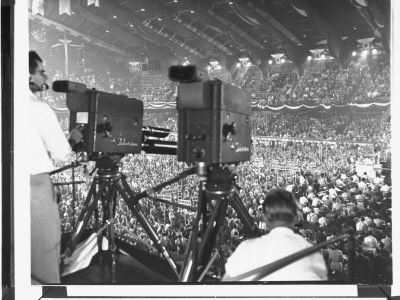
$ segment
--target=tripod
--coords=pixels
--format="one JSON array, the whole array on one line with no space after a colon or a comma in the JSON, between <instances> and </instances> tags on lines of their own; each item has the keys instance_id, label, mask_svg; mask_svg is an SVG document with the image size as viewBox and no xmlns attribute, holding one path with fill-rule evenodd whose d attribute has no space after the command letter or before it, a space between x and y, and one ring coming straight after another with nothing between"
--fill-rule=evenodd
<instances>
[{"instance_id":1,"label":"tripod","mask_svg":"<svg viewBox=\"0 0 400 300\"><path fill-rule=\"evenodd\" d=\"M230 205L236 212L244 227L244 231L251 237L255 237L260 235L258 228L252 219L245 207L236 191L234 167L230 166L214 165L208 166L204 163L198 163L197 168L197 174L199 177L199 191L197 207L197 213L189 240L188 247L186 251L185 260L179 278L179 282L189 282L200 281L208 270L211 265L209 260L213 250L216 245L217 238L219 233L219 244L222 244L223 236L222 230L228 205ZM202 228L199 230L199 223L202 218ZM211 205L211 200L215 200L215 206ZM213 260L216 256L217 255L213 255Z\"/></svg>"},{"instance_id":2,"label":"tripod","mask_svg":"<svg viewBox=\"0 0 400 300\"><path fill-rule=\"evenodd\" d=\"M125 175L119 171L118 163L121 157L116 159L108 156L104 156L96 160L96 167L98 170L92 183L80 214L77 221L77 225L74 230L71 238L64 253L65 256L70 256L73 252L82 235L84 230L87 226L91 216L95 213L98 220L98 203L100 199L103 206L103 217L108 225L109 249L111 251L112 265L112 282L116 283L116 251L114 225L113 226L118 193L122 198L128 207L135 216L154 244L160 254L162 254L178 277L177 267L165 248L161 243L154 229L145 216L139 204L131 200L135 196L127 183Z\"/></svg>"}]
</instances>

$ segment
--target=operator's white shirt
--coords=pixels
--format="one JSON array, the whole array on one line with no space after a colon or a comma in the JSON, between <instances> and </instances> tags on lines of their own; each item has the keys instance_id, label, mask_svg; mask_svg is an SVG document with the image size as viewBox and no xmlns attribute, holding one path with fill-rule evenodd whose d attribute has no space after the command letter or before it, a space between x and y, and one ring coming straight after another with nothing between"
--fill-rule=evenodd
<instances>
[{"instance_id":1,"label":"operator's white shirt","mask_svg":"<svg viewBox=\"0 0 400 300\"><path fill-rule=\"evenodd\" d=\"M29 90L29 122L28 135L29 139L27 145L27 153L29 153L29 174L34 175L49 172L54 169L51 159L62 161L67 159L69 154L71 153L71 148L63 132L55 114L48 104L42 101Z\"/></svg>"},{"instance_id":2,"label":"operator's white shirt","mask_svg":"<svg viewBox=\"0 0 400 300\"><path fill-rule=\"evenodd\" d=\"M226 272L224 278L231 278L237 276L254 269L261 267L304 249L314 246L299 235L294 233L291 229L284 227L273 228L269 234L242 242L235 251L228 259L226 266ZM318 252L294 262L263 278L261 281L314 281L327 280L327 270L325 262L321 253ZM248 277L242 281L250 281L253 277Z\"/></svg>"}]
</instances>

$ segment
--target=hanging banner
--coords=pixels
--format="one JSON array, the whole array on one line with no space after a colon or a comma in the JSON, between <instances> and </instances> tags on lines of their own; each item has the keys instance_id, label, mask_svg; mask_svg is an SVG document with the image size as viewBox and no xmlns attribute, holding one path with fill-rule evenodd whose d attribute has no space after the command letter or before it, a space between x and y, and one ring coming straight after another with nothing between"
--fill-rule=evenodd
<instances>
[{"instance_id":1,"label":"hanging banner","mask_svg":"<svg viewBox=\"0 0 400 300\"><path fill-rule=\"evenodd\" d=\"M59 0L59 13L60 15L65 13L71 16L71 4L70 0Z\"/></svg>"},{"instance_id":2,"label":"hanging banner","mask_svg":"<svg viewBox=\"0 0 400 300\"><path fill-rule=\"evenodd\" d=\"M36 15L39 14L43 16L44 16L44 0L33 0L32 3L32 15Z\"/></svg>"},{"instance_id":3,"label":"hanging banner","mask_svg":"<svg viewBox=\"0 0 400 300\"><path fill-rule=\"evenodd\" d=\"M87 5L90 6L88 5L93 5L93 4L97 7L101 6L99 5L99 1L101 0L88 0Z\"/></svg>"},{"instance_id":4,"label":"hanging banner","mask_svg":"<svg viewBox=\"0 0 400 300\"><path fill-rule=\"evenodd\" d=\"M139 62L129 62L129 69L130 73L135 74L139 74L141 71L141 63Z\"/></svg>"}]
</instances>

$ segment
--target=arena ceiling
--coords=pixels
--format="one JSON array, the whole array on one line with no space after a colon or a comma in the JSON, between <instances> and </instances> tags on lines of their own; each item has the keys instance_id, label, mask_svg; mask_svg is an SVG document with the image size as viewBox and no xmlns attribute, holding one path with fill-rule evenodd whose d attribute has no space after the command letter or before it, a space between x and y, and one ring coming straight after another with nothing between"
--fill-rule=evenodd
<instances>
[{"instance_id":1,"label":"arena ceiling","mask_svg":"<svg viewBox=\"0 0 400 300\"><path fill-rule=\"evenodd\" d=\"M49 25L48 36L56 40L62 38L84 40L102 44L112 50L138 60L143 60L147 57L158 58L166 58L172 62L180 62L186 56L190 62L202 64L216 59L226 66L233 64L239 57L247 57L255 64L261 65L274 54L284 53L292 61L299 61L311 54L310 50L323 49L331 56L343 60L353 51L360 48L373 47L385 52L390 52L390 28L391 4L389 0L215 0L99 0L99 6L88 4L88 0L71 0L71 15L59 12L59 1L47 0L44 3L44 16L30 14L32 22L40 22Z\"/></svg>"}]
</instances>

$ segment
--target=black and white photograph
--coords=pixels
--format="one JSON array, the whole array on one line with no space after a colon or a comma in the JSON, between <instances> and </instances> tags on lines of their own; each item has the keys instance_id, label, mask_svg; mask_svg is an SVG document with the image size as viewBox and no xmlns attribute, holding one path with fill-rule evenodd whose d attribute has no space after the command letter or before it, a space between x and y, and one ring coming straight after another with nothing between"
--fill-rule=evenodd
<instances>
[{"instance_id":1,"label":"black and white photograph","mask_svg":"<svg viewBox=\"0 0 400 300\"><path fill-rule=\"evenodd\" d=\"M285 286L324 286L323 295L341 296L340 287L351 286L362 296L389 297L396 278L393 261L395 244L392 198L396 193L392 165L394 119L393 86L393 2L389 0L28 0L23 13L13 11L13 1L7 1L12 12L2 9L2 227L3 231L2 274L3 298L13 288L22 265L25 283L31 287L48 286L58 288L81 286L132 286L132 297L136 286L147 286L153 296L152 286L229 288L275 286L285 293ZM22 28L26 44L19 49L16 31ZM25 231L25 241L16 235ZM27 17L17 25L19 15ZM14 25L4 30L5 22ZM29 76L29 91L24 87Z\"/></svg>"}]
</instances>

